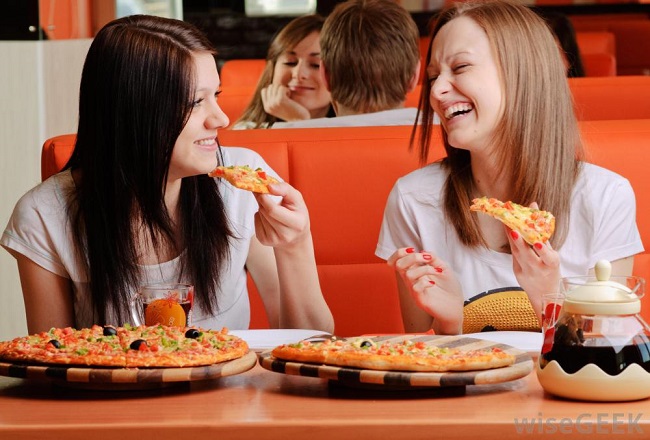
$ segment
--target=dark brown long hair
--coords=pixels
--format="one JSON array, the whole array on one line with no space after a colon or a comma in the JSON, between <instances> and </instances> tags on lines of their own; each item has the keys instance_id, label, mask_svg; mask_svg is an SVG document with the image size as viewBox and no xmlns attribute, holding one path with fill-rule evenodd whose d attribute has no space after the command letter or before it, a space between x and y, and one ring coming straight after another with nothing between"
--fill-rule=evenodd
<instances>
[{"instance_id":1,"label":"dark brown long hair","mask_svg":"<svg viewBox=\"0 0 650 440\"><path fill-rule=\"evenodd\" d=\"M194 26L182 21L150 16L131 16L112 21L100 30L91 45L82 72L77 139L73 154L66 167L80 174L71 214L75 240L86 263L95 314L99 322L104 322L110 310L121 324L129 319L126 308L131 294L140 285L138 262L140 252L137 237L143 233L150 239L155 251L166 247L181 255L182 272L195 286L196 304L208 313L215 312L218 304L216 295L221 268L228 256L228 240L231 235L222 200L214 180L206 175L183 178L179 201L181 242L178 246L173 236L175 228L164 203L165 186L173 148L191 113L195 83L194 52L215 53L213 46Z\"/></svg>"},{"instance_id":2,"label":"dark brown long hair","mask_svg":"<svg viewBox=\"0 0 650 440\"><path fill-rule=\"evenodd\" d=\"M465 16L475 21L486 33L497 61L505 98L505 110L494 137L496 161L504 179L508 179L511 189L510 200L526 205L536 201L540 208L552 212L556 218L556 231L551 241L555 248L559 248L565 239L568 228L571 194L577 178L583 153L578 124L574 113L572 97L566 77L565 67L552 33L542 19L527 7L507 0L489 0L485 1L456 3L441 12L433 26L426 62L427 67L431 60L431 45L441 28L455 18ZM469 211L474 186L470 152L450 145L443 128L442 136L447 156L441 163L449 171L444 190L444 203L445 215L453 225L463 243L468 246L485 245L476 220L476 214ZM426 161L433 132L442 128L432 124L433 112L429 102L432 82L427 76L423 79L418 111L422 118L422 125L414 125L411 137L411 145L418 144L420 161Z\"/></svg>"}]
</instances>

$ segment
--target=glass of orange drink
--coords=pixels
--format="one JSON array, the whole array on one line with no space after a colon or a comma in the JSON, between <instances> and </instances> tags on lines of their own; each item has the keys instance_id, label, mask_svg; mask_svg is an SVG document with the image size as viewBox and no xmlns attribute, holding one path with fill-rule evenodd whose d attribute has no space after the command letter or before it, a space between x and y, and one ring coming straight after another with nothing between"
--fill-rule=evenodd
<instances>
[{"instance_id":1,"label":"glass of orange drink","mask_svg":"<svg viewBox=\"0 0 650 440\"><path fill-rule=\"evenodd\" d=\"M160 324L168 326L185 327L192 325L192 310L194 295L194 289L192 285L179 283L171 283L167 284L153 284L142 286L137 294L137 298L136 305L141 322L148 326L158 325Z\"/></svg>"}]
</instances>

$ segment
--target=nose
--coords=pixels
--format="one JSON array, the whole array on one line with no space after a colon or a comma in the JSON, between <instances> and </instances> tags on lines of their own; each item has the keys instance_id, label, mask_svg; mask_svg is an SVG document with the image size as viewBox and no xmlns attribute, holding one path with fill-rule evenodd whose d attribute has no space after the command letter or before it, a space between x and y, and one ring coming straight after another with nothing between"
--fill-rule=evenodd
<instances>
[{"instance_id":1,"label":"nose","mask_svg":"<svg viewBox=\"0 0 650 440\"><path fill-rule=\"evenodd\" d=\"M292 70L292 74L293 78L306 78L308 73L308 70L306 64L304 60L299 60Z\"/></svg>"},{"instance_id":2,"label":"nose","mask_svg":"<svg viewBox=\"0 0 650 440\"><path fill-rule=\"evenodd\" d=\"M440 74L433 82L431 86L431 98L439 100L443 98L446 93L451 89L451 84L446 75Z\"/></svg>"},{"instance_id":3,"label":"nose","mask_svg":"<svg viewBox=\"0 0 650 440\"><path fill-rule=\"evenodd\" d=\"M224 128L228 126L230 122L228 117L215 100L214 107L210 113L206 118L205 124L206 128L213 129Z\"/></svg>"}]
</instances>

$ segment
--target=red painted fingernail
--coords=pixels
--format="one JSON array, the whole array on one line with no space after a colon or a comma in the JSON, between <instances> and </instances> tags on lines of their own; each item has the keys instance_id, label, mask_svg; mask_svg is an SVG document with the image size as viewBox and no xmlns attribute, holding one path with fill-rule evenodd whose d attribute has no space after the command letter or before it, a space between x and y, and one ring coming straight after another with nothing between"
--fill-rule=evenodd
<instances>
[{"instance_id":1,"label":"red painted fingernail","mask_svg":"<svg viewBox=\"0 0 650 440\"><path fill-rule=\"evenodd\" d=\"M414 251L414 248L410 247L412 248L408 248L404 251L407 253L414 253L415 249Z\"/></svg>"},{"instance_id":2,"label":"red painted fingernail","mask_svg":"<svg viewBox=\"0 0 650 440\"><path fill-rule=\"evenodd\" d=\"M543 248L543 244L539 242L538 242L534 244L535 249L540 250Z\"/></svg>"},{"instance_id":3,"label":"red painted fingernail","mask_svg":"<svg viewBox=\"0 0 650 440\"><path fill-rule=\"evenodd\" d=\"M424 254L422 255L423 259L427 260L431 260L432 258L432 256L428 254Z\"/></svg>"},{"instance_id":4,"label":"red painted fingernail","mask_svg":"<svg viewBox=\"0 0 650 440\"><path fill-rule=\"evenodd\" d=\"M428 282L433 285L437 284L434 282L436 281L431 280Z\"/></svg>"},{"instance_id":5,"label":"red painted fingernail","mask_svg":"<svg viewBox=\"0 0 650 440\"><path fill-rule=\"evenodd\" d=\"M441 267L437 267L435 268L436 272L441 273L443 272L443 269Z\"/></svg>"},{"instance_id":6,"label":"red painted fingernail","mask_svg":"<svg viewBox=\"0 0 650 440\"><path fill-rule=\"evenodd\" d=\"M518 239L519 235L516 231L515 232L514 230L510 232L511 237L515 240Z\"/></svg>"}]
</instances>

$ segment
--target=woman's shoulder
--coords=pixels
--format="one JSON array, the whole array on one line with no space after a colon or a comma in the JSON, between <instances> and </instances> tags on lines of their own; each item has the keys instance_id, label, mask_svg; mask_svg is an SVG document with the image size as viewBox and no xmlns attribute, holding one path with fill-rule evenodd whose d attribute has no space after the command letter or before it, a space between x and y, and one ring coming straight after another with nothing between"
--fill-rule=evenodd
<instances>
[{"instance_id":1,"label":"woman's shoulder","mask_svg":"<svg viewBox=\"0 0 650 440\"><path fill-rule=\"evenodd\" d=\"M605 206L609 204L601 203L606 200L634 204L634 191L628 179L621 175L608 169L589 163L582 163L581 171L573 191L573 204L585 204L591 206Z\"/></svg>"},{"instance_id":2,"label":"woman's shoulder","mask_svg":"<svg viewBox=\"0 0 650 440\"><path fill-rule=\"evenodd\" d=\"M37 185L24 194L18 201L16 205L16 210L24 210L26 209L38 211L46 211L50 209L57 210L68 205L72 191L74 190L74 183L70 171L63 171L52 176Z\"/></svg>"},{"instance_id":3,"label":"woman's shoulder","mask_svg":"<svg viewBox=\"0 0 650 440\"><path fill-rule=\"evenodd\" d=\"M420 192L432 192L439 193L445 182L448 174L447 172L440 163L436 162L417 169L404 176L400 177L397 182L396 185L402 193Z\"/></svg>"},{"instance_id":4,"label":"woman's shoulder","mask_svg":"<svg viewBox=\"0 0 650 440\"><path fill-rule=\"evenodd\" d=\"M585 186L591 188L593 193L596 188L604 188L623 185L626 186L630 186L628 179L624 176L606 168L594 164L583 162L581 165L581 172L578 181L578 186Z\"/></svg>"}]
</instances>

